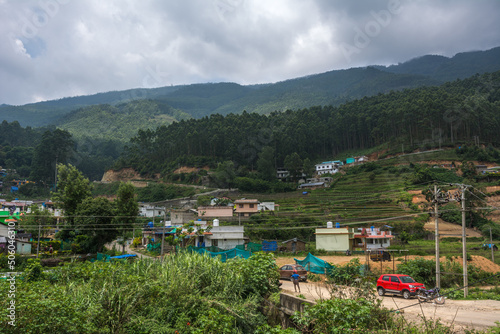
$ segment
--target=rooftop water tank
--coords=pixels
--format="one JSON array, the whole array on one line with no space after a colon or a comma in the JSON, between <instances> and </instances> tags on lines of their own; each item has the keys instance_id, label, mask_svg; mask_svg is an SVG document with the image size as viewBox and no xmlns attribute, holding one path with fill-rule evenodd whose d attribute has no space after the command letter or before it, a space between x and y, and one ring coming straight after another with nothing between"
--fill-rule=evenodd
<instances>
[{"instance_id":1,"label":"rooftop water tank","mask_svg":"<svg viewBox=\"0 0 500 334\"><path fill-rule=\"evenodd\" d=\"M333 223L331 222L327 222L327 228L333 228Z\"/></svg>"},{"instance_id":2,"label":"rooftop water tank","mask_svg":"<svg viewBox=\"0 0 500 334\"><path fill-rule=\"evenodd\" d=\"M213 225L214 227L218 227L219 225L219 220L218 219L214 219L213 221Z\"/></svg>"}]
</instances>

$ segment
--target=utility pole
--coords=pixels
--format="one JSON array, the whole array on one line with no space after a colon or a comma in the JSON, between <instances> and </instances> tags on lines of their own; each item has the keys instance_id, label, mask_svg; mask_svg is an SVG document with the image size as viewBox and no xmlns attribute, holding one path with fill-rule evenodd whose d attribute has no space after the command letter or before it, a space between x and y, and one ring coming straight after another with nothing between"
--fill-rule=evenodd
<instances>
[{"instance_id":1,"label":"utility pole","mask_svg":"<svg viewBox=\"0 0 500 334\"><path fill-rule=\"evenodd\" d=\"M462 219L462 232L463 254L463 275L464 293L464 297L466 298L468 294L468 285L467 266L467 262L466 239L466 217L465 210L466 212L465 200L465 196L466 186L462 185L461 189Z\"/></svg>"},{"instance_id":2,"label":"utility pole","mask_svg":"<svg viewBox=\"0 0 500 334\"><path fill-rule=\"evenodd\" d=\"M434 199L435 203L434 203L435 225L435 241L436 263L436 287L440 288L440 261L439 256L440 258L439 249L439 234L438 207L438 191L436 183L434 186Z\"/></svg>"},{"instance_id":3,"label":"utility pole","mask_svg":"<svg viewBox=\"0 0 500 334\"><path fill-rule=\"evenodd\" d=\"M491 255L491 259L493 260L491 260L494 264L494 253L492 239L492 234L491 225L489 229L490 235L490 243Z\"/></svg>"},{"instance_id":4,"label":"utility pole","mask_svg":"<svg viewBox=\"0 0 500 334\"><path fill-rule=\"evenodd\" d=\"M162 226L162 232L161 249L161 260L163 263L164 249L165 233L166 217L166 213L164 210L164 218Z\"/></svg>"},{"instance_id":5,"label":"utility pole","mask_svg":"<svg viewBox=\"0 0 500 334\"><path fill-rule=\"evenodd\" d=\"M40 243L41 226L41 225L39 222L38 238L37 247L37 258L39 257Z\"/></svg>"},{"instance_id":6,"label":"utility pole","mask_svg":"<svg viewBox=\"0 0 500 334\"><path fill-rule=\"evenodd\" d=\"M54 191L58 190L57 189L57 159L58 157L56 153L55 165L55 169L54 182Z\"/></svg>"}]
</instances>

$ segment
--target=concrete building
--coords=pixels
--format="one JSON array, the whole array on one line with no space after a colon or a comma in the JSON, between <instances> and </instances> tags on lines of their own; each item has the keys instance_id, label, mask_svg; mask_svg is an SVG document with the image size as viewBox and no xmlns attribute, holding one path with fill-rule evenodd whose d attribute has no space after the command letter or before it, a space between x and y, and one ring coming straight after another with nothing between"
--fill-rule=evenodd
<instances>
[{"instance_id":1,"label":"concrete building","mask_svg":"<svg viewBox=\"0 0 500 334\"><path fill-rule=\"evenodd\" d=\"M244 226L219 226L218 220L214 220L213 225L210 231L210 234L204 236L205 242L205 247L215 246L226 250L234 248L238 245L242 245L245 244L244 230Z\"/></svg>"},{"instance_id":2,"label":"concrete building","mask_svg":"<svg viewBox=\"0 0 500 334\"><path fill-rule=\"evenodd\" d=\"M276 202L261 202L259 203L258 204L258 210L259 212L264 211L275 211L276 207L278 207L280 206L274 203Z\"/></svg>"},{"instance_id":3,"label":"concrete building","mask_svg":"<svg viewBox=\"0 0 500 334\"><path fill-rule=\"evenodd\" d=\"M373 227L367 228L358 228L354 233L354 239L353 246L355 250L371 250L385 248L389 247L394 236L391 231L384 231L379 228L377 228Z\"/></svg>"},{"instance_id":4,"label":"concrete building","mask_svg":"<svg viewBox=\"0 0 500 334\"><path fill-rule=\"evenodd\" d=\"M333 228L333 223L329 222L327 224L327 228L317 228L315 232L316 238L316 249L323 249L329 251L340 251L344 252L348 250L352 251L357 250L362 251L385 248L389 247L391 241L394 237L390 231L384 231L379 228L372 227L368 228L363 228L341 227L337 225Z\"/></svg>"},{"instance_id":5,"label":"concrete building","mask_svg":"<svg viewBox=\"0 0 500 334\"><path fill-rule=\"evenodd\" d=\"M338 172L339 171L339 167L343 165L343 162L339 161L326 161L328 162L324 162L315 165L316 169L316 173L319 177L319 175L330 173L328 174L334 174Z\"/></svg>"},{"instance_id":6,"label":"concrete building","mask_svg":"<svg viewBox=\"0 0 500 334\"><path fill-rule=\"evenodd\" d=\"M251 215L259 212L258 207L259 201L256 199L241 199L234 201L235 207L235 213L236 213L240 216L249 216Z\"/></svg>"},{"instance_id":7,"label":"concrete building","mask_svg":"<svg viewBox=\"0 0 500 334\"><path fill-rule=\"evenodd\" d=\"M334 228L332 222L327 222L327 228L316 228L315 232L316 238L316 249L323 249L327 251L339 251L344 252L348 250L352 250L352 246L354 237L354 232L352 228L346 227L336 227Z\"/></svg>"},{"instance_id":8,"label":"concrete building","mask_svg":"<svg viewBox=\"0 0 500 334\"><path fill-rule=\"evenodd\" d=\"M196 210L193 210L190 209L186 210L172 210L171 213L171 224L174 225L182 225L188 223L189 221L198 219L198 214Z\"/></svg>"},{"instance_id":9,"label":"concrete building","mask_svg":"<svg viewBox=\"0 0 500 334\"><path fill-rule=\"evenodd\" d=\"M142 205L139 205L139 215L145 217L164 217L164 216L166 212L166 208L164 207L157 206L144 204L140 204Z\"/></svg>"},{"instance_id":10,"label":"concrete building","mask_svg":"<svg viewBox=\"0 0 500 334\"><path fill-rule=\"evenodd\" d=\"M233 217L233 207L231 206L200 206L202 207L198 207L198 217L209 218Z\"/></svg>"}]
</instances>

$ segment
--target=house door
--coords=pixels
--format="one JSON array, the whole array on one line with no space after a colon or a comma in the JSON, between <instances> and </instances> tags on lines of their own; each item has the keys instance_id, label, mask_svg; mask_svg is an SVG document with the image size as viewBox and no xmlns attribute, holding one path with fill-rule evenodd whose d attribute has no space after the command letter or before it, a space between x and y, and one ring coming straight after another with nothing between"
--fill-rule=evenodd
<instances>
[{"instance_id":1,"label":"house door","mask_svg":"<svg viewBox=\"0 0 500 334\"><path fill-rule=\"evenodd\" d=\"M295 252L296 250L296 242L292 242L292 251Z\"/></svg>"}]
</instances>

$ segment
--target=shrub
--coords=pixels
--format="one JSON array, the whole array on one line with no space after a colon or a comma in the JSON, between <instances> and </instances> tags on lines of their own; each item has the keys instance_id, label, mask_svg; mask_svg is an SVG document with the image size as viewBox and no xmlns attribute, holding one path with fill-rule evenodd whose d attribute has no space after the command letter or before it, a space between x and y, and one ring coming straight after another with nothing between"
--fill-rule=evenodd
<instances>
[{"instance_id":1,"label":"shrub","mask_svg":"<svg viewBox=\"0 0 500 334\"><path fill-rule=\"evenodd\" d=\"M133 239L132 246L134 248L136 248L142 244L141 238L139 237L137 237Z\"/></svg>"},{"instance_id":2,"label":"shrub","mask_svg":"<svg viewBox=\"0 0 500 334\"><path fill-rule=\"evenodd\" d=\"M397 273L402 274L409 275L418 282L423 283L428 287L434 287L436 282L435 280L436 266L436 262L432 260L427 260L423 258L415 258L417 259L407 261L407 262L399 264L397 267Z\"/></svg>"},{"instance_id":3,"label":"shrub","mask_svg":"<svg viewBox=\"0 0 500 334\"><path fill-rule=\"evenodd\" d=\"M313 333L365 333L370 330L385 329L387 324L391 322L391 316L389 310L380 308L378 304L368 300L361 298L356 300L350 299L332 299L320 301L314 306L305 305L304 312L295 314L291 318L302 332Z\"/></svg>"},{"instance_id":4,"label":"shrub","mask_svg":"<svg viewBox=\"0 0 500 334\"><path fill-rule=\"evenodd\" d=\"M36 281L42 279L44 276L42 269L42 266L39 259L29 259L28 261L28 265L24 273L24 275L25 279L29 282Z\"/></svg>"},{"instance_id":5,"label":"shrub","mask_svg":"<svg viewBox=\"0 0 500 334\"><path fill-rule=\"evenodd\" d=\"M347 285L352 284L356 279L360 277L361 273L361 267L362 267L358 258L354 258L345 265L343 266L338 266L329 273L329 279L333 282L338 284Z\"/></svg>"}]
</instances>

